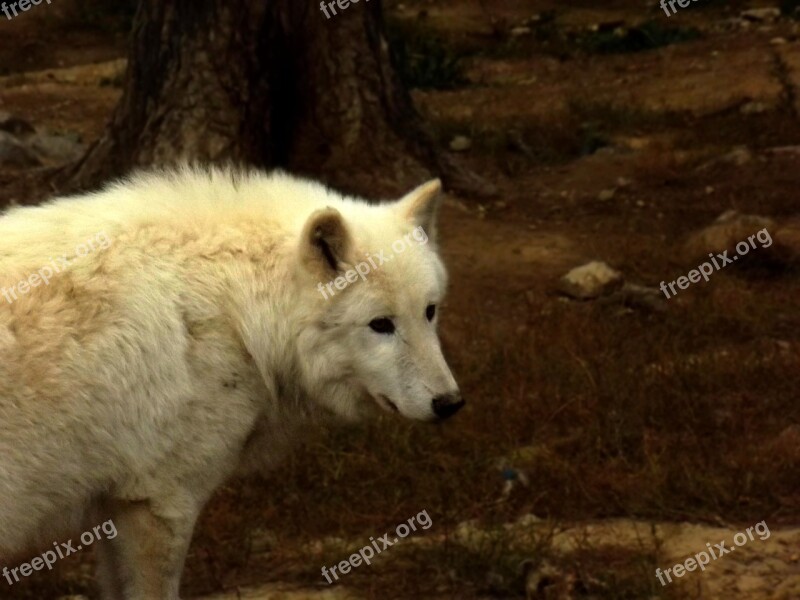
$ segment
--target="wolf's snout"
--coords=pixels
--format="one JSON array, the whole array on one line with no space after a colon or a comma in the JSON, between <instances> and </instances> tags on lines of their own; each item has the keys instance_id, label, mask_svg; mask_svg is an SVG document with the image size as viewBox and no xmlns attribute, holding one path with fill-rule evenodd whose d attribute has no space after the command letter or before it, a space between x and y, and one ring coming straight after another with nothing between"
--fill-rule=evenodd
<instances>
[{"instance_id":1,"label":"wolf's snout","mask_svg":"<svg viewBox=\"0 0 800 600\"><path fill-rule=\"evenodd\" d=\"M460 410L465 405L465 401L461 397L460 393L453 393L451 394L446 394L435 397L432 402L433 407L433 411L438 418L442 420L446 419L452 416Z\"/></svg>"}]
</instances>

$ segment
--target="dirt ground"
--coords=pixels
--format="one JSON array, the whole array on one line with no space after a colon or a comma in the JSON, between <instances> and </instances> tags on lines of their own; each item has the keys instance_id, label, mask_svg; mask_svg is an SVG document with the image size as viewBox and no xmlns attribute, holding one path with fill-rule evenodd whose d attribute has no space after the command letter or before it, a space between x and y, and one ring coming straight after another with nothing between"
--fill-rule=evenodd
<instances>
[{"instance_id":1,"label":"dirt ground","mask_svg":"<svg viewBox=\"0 0 800 600\"><path fill-rule=\"evenodd\" d=\"M478 598L607 598L800 599L800 312L798 183L800 164L800 20L741 12L777 4L700 0L668 18L654 1L406 0L387 4L390 24L428 52L418 61L441 81L412 90L414 99L442 147L455 147L462 162L500 188L496 199L448 195L442 217L443 248L452 279L441 335L471 405L447 429L432 431L387 419L344 433L322 434L276 473L223 489L203 518L187 564L186 596L211 599ZM74 17L39 7L40 16L0 23L0 108L51 132L77 134L87 143L98 137L119 96L125 37L117 30L74 26ZM578 302L558 293L558 279L572 268L593 260L605 261L631 283L656 289L699 265L686 240L729 210L768 218L783 235L783 254L766 248L670 299L638 304L619 294ZM411 538L372 567L362 567L332 587L318 573L424 507L435 520L431 531ZM10 598L47 598L89 593L91 556L79 557L8 592ZM750 541L708 566L662 587L655 574L762 521L769 525L770 537ZM39 194L36 169L0 169L0 204L27 203ZM447 59L438 60L432 46L459 60L460 78L449 78Z\"/></svg>"}]
</instances>

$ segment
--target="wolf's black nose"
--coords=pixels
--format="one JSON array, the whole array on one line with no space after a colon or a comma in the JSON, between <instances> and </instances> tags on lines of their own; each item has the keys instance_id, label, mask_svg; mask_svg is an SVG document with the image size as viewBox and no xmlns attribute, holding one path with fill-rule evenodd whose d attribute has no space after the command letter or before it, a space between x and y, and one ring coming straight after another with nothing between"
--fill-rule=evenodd
<instances>
[{"instance_id":1,"label":"wolf's black nose","mask_svg":"<svg viewBox=\"0 0 800 600\"><path fill-rule=\"evenodd\" d=\"M465 405L465 401L461 397L459 393L455 393L451 394L446 394L435 397L432 402L433 407L433 411L438 418L443 420L452 416L457 412Z\"/></svg>"}]
</instances>

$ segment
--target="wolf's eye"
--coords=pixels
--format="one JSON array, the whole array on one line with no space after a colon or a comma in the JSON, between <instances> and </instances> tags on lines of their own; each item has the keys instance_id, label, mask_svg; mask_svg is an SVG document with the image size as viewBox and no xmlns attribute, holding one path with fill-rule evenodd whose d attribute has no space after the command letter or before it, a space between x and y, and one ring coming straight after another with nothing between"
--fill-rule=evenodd
<instances>
[{"instance_id":1,"label":"wolf's eye","mask_svg":"<svg viewBox=\"0 0 800 600\"><path fill-rule=\"evenodd\" d=\"M426 316L428 320L428 321L432 321L434 319L436 312L436 305L430 304L426 309Z\"/></svg>"},{"instance_id":2,"label":"wolf's eye","mask_svg":"<svg viewBox=\"0 0 800 600\"><path fill-rule=\"evenodd\" d=\"M381 334L393 334L395 330L395 326L391 319L387 318L380 318L372 320L369 324L369 327L374 331Z\"/></svg>"}]
</instances>

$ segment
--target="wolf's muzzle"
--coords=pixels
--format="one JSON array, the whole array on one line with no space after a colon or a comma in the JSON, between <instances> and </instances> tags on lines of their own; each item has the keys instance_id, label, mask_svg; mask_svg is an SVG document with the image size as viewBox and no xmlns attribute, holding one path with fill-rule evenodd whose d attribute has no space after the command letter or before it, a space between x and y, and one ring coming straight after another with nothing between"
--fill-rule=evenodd
<instances>
[{"instance_id":1,"label":"wolf's muzzle","mask_svg":"<svg viewBox=\"0 0 800 600\"><path fill-rule=\"evenodd\" d=\"M466 404L459 393L453 393L451 394L446 394L435 397L432 402L433 411L440 420L446 419L452 416L462 408Z\"/></svg>"}]
</instances>

